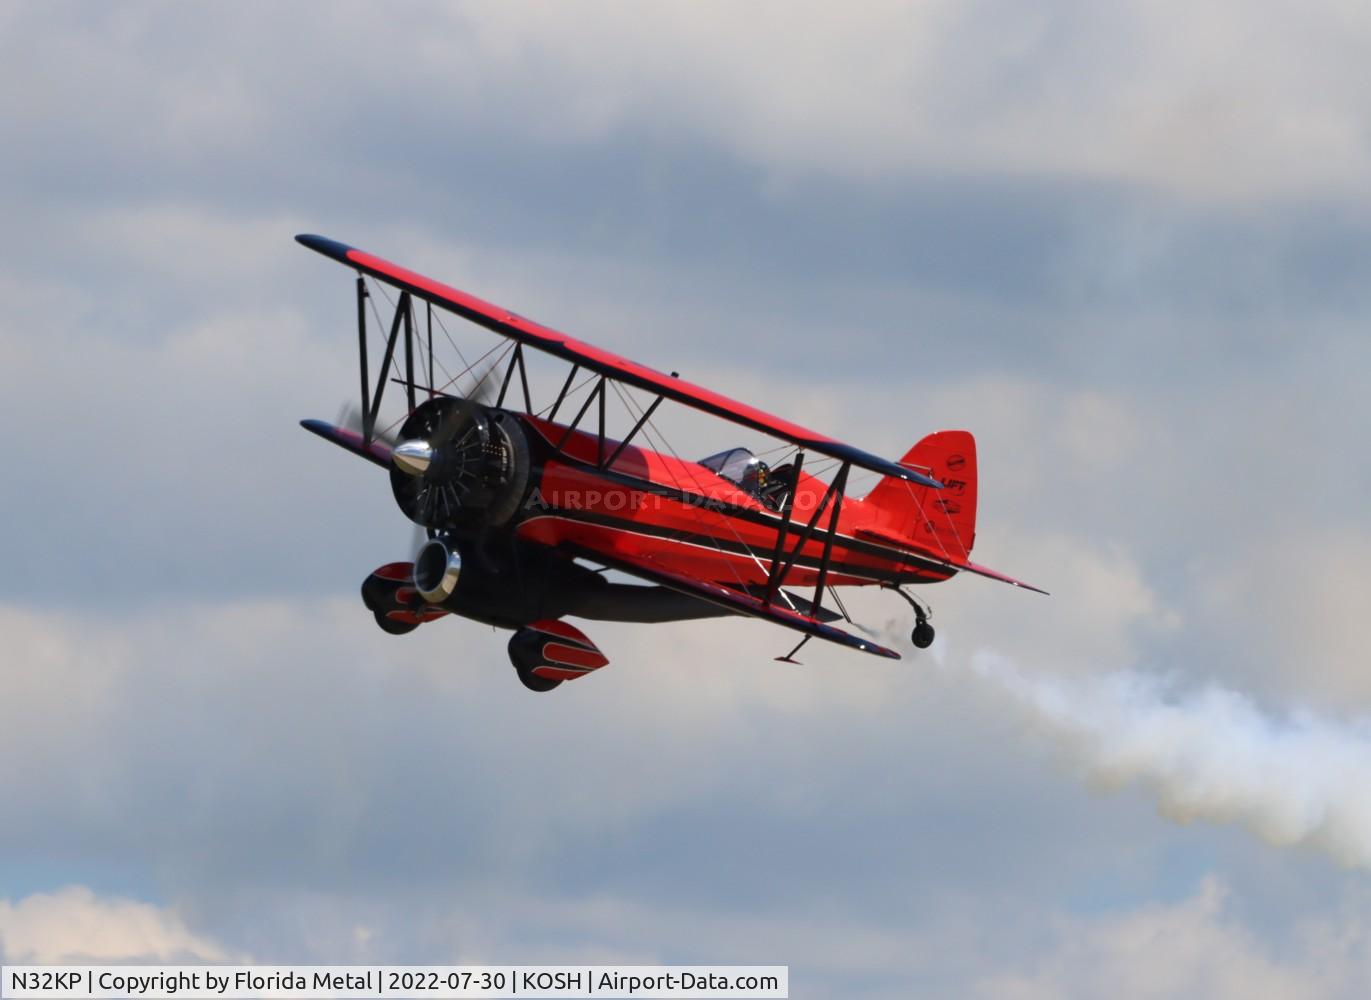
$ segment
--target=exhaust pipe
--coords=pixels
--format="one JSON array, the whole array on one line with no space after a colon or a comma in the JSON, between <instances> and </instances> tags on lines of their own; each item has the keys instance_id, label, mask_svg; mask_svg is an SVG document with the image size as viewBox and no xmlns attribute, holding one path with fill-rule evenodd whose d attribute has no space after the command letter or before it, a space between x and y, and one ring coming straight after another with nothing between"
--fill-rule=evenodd
<instances>
[{"instance_id":1,"label":"exhaust pipe","mask_svg":"<svg viewBox=\"0 0 1371 1000\"><path fill-rule=\"evenodd\" d=\"M431 604L442 603L455 592L461 572L461 557L456 548L450 548L446 542L436 538L428 541L419 552L414 561L413 580L416 589L423 600Z\"/></svg>"}]
</instances>

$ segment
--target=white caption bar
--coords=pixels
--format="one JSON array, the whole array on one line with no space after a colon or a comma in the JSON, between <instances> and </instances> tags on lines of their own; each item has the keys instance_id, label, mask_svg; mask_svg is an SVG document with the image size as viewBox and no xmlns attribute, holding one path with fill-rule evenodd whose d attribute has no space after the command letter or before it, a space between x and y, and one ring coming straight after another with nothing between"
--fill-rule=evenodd
<instances>
[{"instance_id":1,"label":"white caption bar","mask_svg":"<svg viewBox=\"0 0 1371 1000\"><path fill-rule=\"evenodd\" d=\"M100 997L164 1000L195 998L293 998L379 998L383 997L456 998L560 998L585 997L620 998L788 998L788 966L121 966L69 966L9 965L0 967L0 997L21 1000L77 1000Z\"/></svg>"}]
</instances>

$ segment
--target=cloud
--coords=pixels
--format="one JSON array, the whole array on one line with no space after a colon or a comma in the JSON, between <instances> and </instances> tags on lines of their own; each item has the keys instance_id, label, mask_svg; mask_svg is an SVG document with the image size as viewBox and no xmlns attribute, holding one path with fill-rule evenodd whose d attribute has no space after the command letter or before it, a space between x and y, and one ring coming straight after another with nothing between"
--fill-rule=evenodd
<instances>
[{"instance_id":1,"label":"cloud","mask_svg":"<svg viewBox=\"0 0 1371 1000\"><path fill-rule=\"evenodd\" d=\"M360 6L333 7L327 20L304 8L279 12L266 38L242 12L198 10L155 17L139 6L110 12L73 31L72 8L28 12L8 35L58 34L61 44L45 54L76 71L53 76L17 44L4 54L13 67L41 85L7 108L10 126L38 131L49 149L93 142L120 172L157 161L211 171L217 179L248 162L257 170L283 141L315 152L317 185L340 190L336 156L368 129L374 136L375 185L386 189L411 172L401 137L410 132L420 153L436 149L431 135L459 124L470 143L501 142L513 135L545 150L594 147L629 133L675 149L706 145L779 179L812 171L864 182L919 173L1071 177L1082 183L1138 185L1212 201L1341 195L1355 200L1371 154L1360 126L1359 95L1366 89L1365 13L1354 4L1333 0L1305 6L1295 22L1281 4L1229 1L1199 10L1174 2L1101 8L1068 0L1032 7L989 0L977 3L872 4L856 16L811 4L798 15L793 5L659 5L628 18L614 4L582 4L573 12L490 5L416 8L402 24ZM44 115L56 103L78 112L61 134ZM376 54L402 45L411 57L389 65ZM352 102L335 101L338 88L360 80ZM290 43L307 30L316 43L305 50ZM205 54L224 54L205 74Z\"/></svg>"},{"instance_id":2,"label":"cloud","mask_svg":"<svg viewBox=\"0 0 1371 1000\"><path fill-rule=\"evenodd\" d=\"M0 789L15 808L0 836L0 875L28 891L79 882L156 899L198 939L282 960L393 957L752 957L750 944L791 961L828 995L966 995L971 982L1046 991L1075 967L1126 968L1110 935L1119 927L1188 926L1244 975L1317 978L1302 953L1253 961L1358 883L1318 857L1269 850L1234 831L1156 822L1142 794L1095 799L1046 765L1002 697L956 673L972 648L998 647L1071 689L1099 693L1099 674L1160 658L1194 665L1186 688L1230 691L1229 716L1284 733L1284 705L1324 697L1323 721L1362 712L1357 636L1362 528L1366 277L1365 11L1351 4L1317 3L1294 22L1275 4L1110 6L1056 2L893 5L846 12L767 5L542 8L413 6L402 19L363 5L280 8L265 22L229 8L0 7L0 199L11 249L0 272L0 387L14 412L0 500L8 515L0 674ZM772 662L787 637L756 623L590 628L613 662L603 674L537 700L513 682L499 633L452 620L396 641L375 630L353 593L363 574L409 545L383 478L294 427L353 395L351 275L289 243L300 228L342 237L595 341L890 455L937 426L969 426L982 442L981 559L1055 591L1047 600L966 578L932 590L941 640L933 652L885 665L810 643L801 669ZM686 454L749 441L662 408L673 441ZM1177 899L1207 870L1225 879L1247 918ZM848 602L861 620L906 637L907 609L879 593ZM1355 907L1306 952L1359 940Z\"/></svg>"},{"instance_id":3,"label":"cloud","mask_svg":"<svg viewBox=\"0 0 1371 1000\"><path fill-rule=\"evenodd\" d=\"M1093 919L1056 917L1052 922L1052 940L1042 953L1017 968L984 975L967 995L988 1000L1066 1000L1107 995L1125 1000L1199 994L1217 1000L1242 1000L1254 996L1308 1000L1349 1000L1361 994L1371 962L1371 939L1364 917L1341 921L1318 919L1307 921L1281 948L1273 949L1227 912L1225 885L1207 878L1193 896L1174 904L1153 905Z\"/></svg>"},{"instance_id":4,"label":"cloud","mask_svg":"<svg viewBox=\"0 0 1371 1000\"><path fill-rule=\"evenodd\" d=\"M257 937L249 928L281 921L310 899L351 900L315 946L320 956L348 947L354 928L392 926L398 909L510 894L575 908L575 900L607 894L650 908L666 897L702 912L778 913L836 898L908 915L910 885L924 894L1029 884L1085 877L1095 866L1136 865L1149 853L1134 840L1122 856L1111 836L1080 843L1055 867L1031 859L1060 852L1049 831L1067 814L1087 828L1098 807L1031 758L1004 757L998 740L1004 723L923 661L866 663L844 650L807 647L803 669L772 661L789 643L766 625L740 620L646 628L592 623L586 628L612 659L606 670L541 698L519 686L504 655L505 635L467 622L445 621L398 639L381 634L354 597L344 601L298 600L175 603L115 616L6 609L7 654L0 666L0 750L23 765L0 773L0 795L15 808L0 838L0 854L27 871L62 871L78 857L91 883L152 886L212 938L260 956L281 954L299 933ZM377 934L375 947L431 959L443 942L425 937L408 949L395 934ZM996 815L1041 834L998 844ZM1095 819L1109 829L1120 814Z\"/></svg>"},{"instance_id":5,"label":"cloud","mask_svg":"<svg viewBox=\"0 0 1371 1000\"><path fill-rule=\"evenodd\" d=\"M1254 678L1284 697L1314 704L1328 711L1364 710L1371 702L1371 680L1368 676L1363 612L1371 598L1371 540L1360 523L1339 517L1330 523L1310 523L1297 518L1273 528L1260 544L1244 547L1233 561L1213 569L1197 596L1202 612L1236 655L1250 663Z\"/></svg>"},{"instance_id":6,"label":"cloud","mask_svg":"<svg viewBox=\"0 0 1371 1000\"><path fill-rule=\"evenodd\" d=\"M1351 194L1370 152L1359 123L1356 79L1364 81L1364 13L1348 3L1321 3L1305 10L1295 31L1279 4L1224 3L1201 12L1173 3L1108 8L1066 2L1028 9L1012 3L868 5L858 17L813 7L798 17L791 6L661 8L629 24L612 5L549 13L490 7L471 13L486 55L497 68L520 57L545 74L578 82L575 93L550 129L592 139L649 114L666 114L751 162L781 173L805 168L867 178L919 170L1053 174L1136 183L1213 199L1316 194L1331 185Z\"/></svg>"},{"instance_id":7,"label":"cloud","mask_svg":"<svg viewBox=\"0 0 1371 1000\"><path fill-rule=\"evenodd\" d=\"M191 932L176 912L148 903L121 897L100 897L85 886L70 886L50 893L35 893L16 901L0 898L0 956L12 963L39 964L71 964L109 962L149 962L176 963L245 961L244 957L232 955L207 938Z\"/></svg>"}]
</instances>

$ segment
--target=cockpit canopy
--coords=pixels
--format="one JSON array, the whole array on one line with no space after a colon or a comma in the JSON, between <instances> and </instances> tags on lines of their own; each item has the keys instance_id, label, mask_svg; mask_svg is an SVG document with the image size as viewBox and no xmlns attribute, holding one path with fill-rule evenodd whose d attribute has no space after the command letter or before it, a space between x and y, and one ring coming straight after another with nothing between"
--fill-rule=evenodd
<instances>
[{"instance_id":1,"label":"cockpit canopy","mask_svg":"<svg viewBox=\"0 0 1371 1000\"><path fill-rule=\"evenodd\" d=\"M721 477L734 483L755 495L765 482L766 464L759 459L747 448L737 447L710 456L699 461L699 464L715 472Z\"/></svg>"}]
</instances>

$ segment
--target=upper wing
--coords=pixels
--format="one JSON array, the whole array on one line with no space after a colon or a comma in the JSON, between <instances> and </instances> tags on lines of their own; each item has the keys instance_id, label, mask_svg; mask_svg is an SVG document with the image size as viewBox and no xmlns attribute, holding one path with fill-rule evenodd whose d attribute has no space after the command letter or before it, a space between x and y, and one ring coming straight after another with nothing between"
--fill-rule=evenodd
<instances>
[{"instance_id":1,"label":"upper wing","mask_svg":"<svg viewBox=\"0 0 1371 1000\"><path fill-rule=\"evenodd\" d=\"M460 315L520 343L551 353L589 370L738 424L790 440L803 448L885 475L941 490L942 484L918 471L861 450L670 375L658 371L577 340L466 293L339 242L315 235L300 235L296 238L302 245Z\"/></svg>"},{"instance_id":2,"label":"upper wing","mask_svg":"<svg viewBox=\"0 0 1371 1000\"><path fill-rule=\"evenodd\" d=\"M760 598L727 586L694 578L666 568L650 559L613 552L607 552L583 546L572 546L570 551L581 557L732 610L740 614L766 620L814 636L887 658L900 659L899 653L871 641L844 631L801 613L775 604L768 604Z\"/></svg>"}]
</instances>

